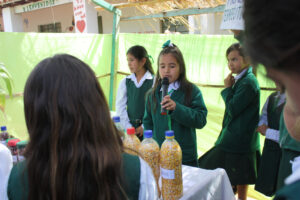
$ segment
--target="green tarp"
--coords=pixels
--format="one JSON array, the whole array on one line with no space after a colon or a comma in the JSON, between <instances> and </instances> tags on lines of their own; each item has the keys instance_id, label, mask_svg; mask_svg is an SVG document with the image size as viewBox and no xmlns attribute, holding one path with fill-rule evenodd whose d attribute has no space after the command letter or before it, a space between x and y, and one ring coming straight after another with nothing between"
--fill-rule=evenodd
<instances>
[{"instance_id":1,"label":"green tarp","mask_svg":"<svg viewBox=\"0 0 300 200\"><path fill-rule=\"evenodd\" d=\"M184 56L187 70L187 76L190 81L207 86L200 86L206 104L208 108L208 122L204 129L197 130L199 155L211 147L220 132L224 109L224 104L220 95L222 88L214 87L208 85L223 85L223 81L229 72L225 55L225 51L232 43L237 42L232 36L224 35L188 35L142 34L119 34L116 52L117 65L114 71L129 72L127 64L126 53L127 49L135 44L143 45L154 60L153 66L155 71L157 70L157 58L164 42L170 39L174 43L180 48ZM111 35L87 34L73 34L9 33L0 33L0 61L6 65L14 80L14 88L13 93L22 93L27 77L34 66L42 59L58 53L69 53L81 59L91 66L97 76L105 76L98 78L108 100L109 92L110 77L106 75L110 72L111 50ZM6 111L6 115L0 114L0 125L7 125L8 131L15 136L25 140L28 137L24 118L22 96L11 99L7 99ZM258 79L261 87L274 88L274 84L266 78L263 68L259 68L257 74ZM114 95L120 81L126 75L116 74L115 79ZM261 107L271 91L261 91Z\"/></svg>"},{"instance_id":2,"label":"green tarp","mask_svg":"<svg viewBox=\"0 0 300 200\"><path fill-rule=\"evenodd\" d=\"M46 34L38 33L6 33L2 32L0 35L0 62L3 62L12 76L14 83L13 93L18 94L22 93L28 76L35 65L44 58L60 53L67 53L77 57L89 64L97 76L105 75L110 72L111 42L111 35L82 34L56 34L50 33ZM10 134L22 139L26 139L28 136L25 123L23 108L23 97L19 96L12 99L7 99L6 101L5 116L0 112L0 125L6 125ZM99 79L101 85L109 85L109 76ZM102 87L107 98L109 94L109 87Z\"/></svg>"}]
</instances>

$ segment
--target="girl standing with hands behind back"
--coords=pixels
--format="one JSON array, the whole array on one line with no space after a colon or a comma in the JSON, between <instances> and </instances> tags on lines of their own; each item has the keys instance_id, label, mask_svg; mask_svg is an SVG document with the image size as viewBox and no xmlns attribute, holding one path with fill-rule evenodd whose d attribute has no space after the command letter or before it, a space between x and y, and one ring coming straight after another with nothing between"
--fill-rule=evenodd
<instances>
[{"instance_id":1,"label":"girl standing with hands behind back","mask_svg":"<svg viewBox=\"0 0 300 200\"><path fill-rule=\"evenodd\" d=\"M154 72L150 61L149 56L146 50L143 46L136 45L131 47L127 52L127 58L128 66L132 74L123 79L120 84L118 90L116 100L116 110L121 119L121 123L125 129L132 127L136 128L136 133L141 141L143 137L143 132L142 119L144 114L145 106L145 95L147 91L151 88L153 84Z\"/></svg>"},{"instance_id":2,"label":"girl standing with hands behind back","mask_svg":"<svg viewBox=\"0 0 300 200\"><path fill-rule=\"evenodd\" d=\"M282 150L279 143L280 135L279 127L280 125L280 119L285 103L285 97L284 88L283 86L275 82L277 91L272 93L267 99L263 107L262 112L258 126L257 131L265 136L265 140L262 154L261 161L258 171L258 175L255 187L255 191L256 190L262 193L267 196L273 196L276 191L277 181L281 157L282 157Z\"/></svg>"},{"instance_id":3,"label":"girl standing with hands behind back","mask_svg":"<svg viewBox=\"0 0 300 200\"><path fill-rule=\"evenodd\" d=\"M159 144L161 146L165 138L165 131L170 129L174 130L175 138L178 142L182 150L182 164L193 166L198 166L197 159L197 151L196 134L195 129L204 127L206 123L207 110L200 91L197 86L188 81L186 77L186 69L182 53L176 45L169 42L164 44L163 49L160 53L158 59L158 76L152 89L146 99L145 112L143 123L146 129L153 130L154 134L153 137ZM165 76L168 78L170 84L168 90L169 95L166 95L162 100L162 80ZM166 109L168 111L168 115L161 115L161 107Z\"/></svg>"},{"instance_id":4,"label":"girl standing with hands behind back","mask_svg":"<svg viewBox=\"0 0 300 200\"><path fill-rule=\"evenodd\" d=\"M225 103L225 112L221 132L213 148L203 155L199 160L199 167L207 169L224 168L228 174L231 184L237 188L238 195L238 199L246 200L247 194L248 184L254 184L256 179L257 163L260 159L259 148L259 136L256 129L259 119L259 112L260 90L258 83L247 60L242 48L237 42L228 48L226 52L226 56L228 61L228 66L231 72L224 81L225 89L220 93ZM235 77L231 76L236 73Z\"/></svg>"}]
</instances>

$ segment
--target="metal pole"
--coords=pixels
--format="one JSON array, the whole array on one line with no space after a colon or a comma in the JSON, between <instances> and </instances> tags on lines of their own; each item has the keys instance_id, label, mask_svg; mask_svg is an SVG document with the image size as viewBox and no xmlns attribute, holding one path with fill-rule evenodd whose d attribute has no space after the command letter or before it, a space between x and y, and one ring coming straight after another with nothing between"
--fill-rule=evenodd
<instances>
[{"instance_id":1,"label":"metal pole","mask_svg":"<svg viewBox=\"0 0 300 200\"><path fill-rule=\"evenodd\" d=\"M93 0L94 3L102 7L108 11L113 13L113 21L112 40L112 44L111 63L110 82L110 87L109 102L109 106L110 110L112 110L113 102L113 95L114 88L115 68L115 62L116 46L116 42L118 31L118 25L120 20L121 12L120 10L116 8L112 5L103 0Z\"/></svg>"},{"instance_id":2,"label":"metal pole","mask_svg":"<svg viewBox=\"0 0 300 200\"><path fill-rule=\"evenodd\" d=\"M120 15L116 12L114 12L113 21L112 41L112 46L111 63L110 81L110 87L109 104L110 110L112 110L113 102L113 93L115 82L114 83L115 75L115 66L116 42L118 31L118 26L120 18ZM115 8L114 9L115 11Z\"/></svg>"}]
</instances>

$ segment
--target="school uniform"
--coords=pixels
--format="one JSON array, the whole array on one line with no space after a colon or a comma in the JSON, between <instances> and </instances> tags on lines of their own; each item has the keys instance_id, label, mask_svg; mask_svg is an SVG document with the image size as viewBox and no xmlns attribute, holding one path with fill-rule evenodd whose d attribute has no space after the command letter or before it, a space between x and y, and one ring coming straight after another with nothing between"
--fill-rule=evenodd
<instances>
[{"instance_id":1,"label":"school uniform","mask_svg":"<svg viewBox=\"0 0 300 200\"><path fill-rule=\"evenodd\" d=\"M153 175L152 170L146 162L139 157L123 153L122 157L123 159L123 165L122 170L124 183L123 181L122 186L125 191L128 198L134 200L140 199L141 200L149 198L150 199L158 199L158 192L155 179ZM27 171L26 160L21 162L14 166L11 172L8 183L7 193L10 200L19 200L28 199L28 192L29 188L28 181L28 175Z\"/></svg>"},{"instance_id":2,"label":"school uniform","mask_svg":"<svg viewBox=\"0 0 300 200\"><path fill-rule=\"evenodd\" d=\"M134 73L128 76L121 81L118 90L116 100L116 107L117 115L119 115L122 126L126 129L132 127L136 128L143 124L142 120L144 115L145 105L145 95L150 88L152 88L154 78L152 74L148 70L146 72L138 84L136 77Z\"/></svg>"},{"instance_id":3,"label":"school uniform","mask_svg":"<svg viewBox=\"0 0 300 200\"><path fill-rule=\"evenodd\" d=\"M280 94L280 92L273 92L268 98L263 108L261 117L258 126L265 124L269 127L266 131L265 137L265 141L260 165L259 167L257 180L255 186L255 190L260 192L267 196L272 196L276 193L277 178L279 169L279 165L281 157L281 149L279 145L279 126L280 118L285 102L285 94Z\"/></svg>"},{"instance_id":4,"label":"school uniform","mask_svg":"<svg viewBox=\"0 0 300 200\"><path fill-rule=\"evenodd\" d=\"M226 88L220 93L225 103L225 112L221 132L216 142L214 147L204 154L199 160L199 167L207 169L224 168L228 175L232 185L254 184L256 179L257 171L257 164L259 163L260 155L259 151L260 147L259 139L259 135L256 131L257 125L259 121L259 113L260 89L256 78L252 72L252 68L250 67L245 69L235 77L235 84L231 87Z\"/></svg>"},{"instance_id":5,"label":"school uniform","mask_svg":"<svg viewBox=\"0 0 300 200\"><path fill-rule=\"evenodd\" d=\"M177 81L169 85L168 91L169 91L172 100L176 103L176 107L174 111L169 111L168 115L161 115L161 107L160 103L162 98L161 86L157 87L154 92L154 96L155 100L153 100L152 92L147 96L145 108L145 112L143 122L145 129L153 130L153 137L158 143L160 147L165 139L165 131L170 129L169 124L174 132L176 141L178 142L182 150L182 163L186 165L193 166L198 166L197 161L197 151L196 128L202 128L206 125L207 110L205 105L203 99L201 92L197 86L193 84L192 85L191 101L190 105L185 105L184 101L185 97L185 92L180 87L180 83Z\"/></svg>"},{"instance_id":6,"label":"school uniform","mask_svg":"<svg viewBox=\"0 0 300 200\"><path fill-rule=\"evenodd\" d=\"M282 155L281 157L278 175L277 181L277 185L276 189L278 190L284 186L284 179L290 175L292 174L292 167L291 163L294 159L296 157L300 156L300 142L293 139L290 135L287 130L284 121L284 117L282 113L280 121L280 134L279 143L281 147L282 151Z\"/></svg>"},{"instance_id":7,"label":"school uniform","mask_svg":"<svg viewBox=\"0 0 300 200\"><path fill-rule=\"evenodd\" d=\"M300 189L299 191L300 185L300 156L294 159L292 166L292 173L285 181L285 186L277 192L275 197L274 200L299 200L300 196Z\"/></svg>"}]
</instances>

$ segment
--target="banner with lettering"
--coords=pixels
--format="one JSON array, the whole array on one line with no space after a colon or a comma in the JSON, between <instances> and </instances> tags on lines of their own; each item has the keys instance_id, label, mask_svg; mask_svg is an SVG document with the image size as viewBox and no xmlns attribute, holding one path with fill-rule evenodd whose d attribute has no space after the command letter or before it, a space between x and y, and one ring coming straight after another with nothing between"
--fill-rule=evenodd
<instances>
[{"instance_id":1,"label":"banner with lettering","mask_svg":"<svg viewBox=\"0 0 300 200\"><path fill-rule=\"evenodd\" d=\"M87 33L86 13L86 9L85 0L73 0L73 10L74 14L75 26L76 33Z\"/></svg>"},{"instance_id":2,"label":"banner with lettering","mask_svg":"<svg viewBox=\"0 0 300 200\"><path fill-rule=\"evenodd\" d=\"M244 21L242 16L243 12L243 0L227 0L227 1L224 12L222 22L220 28L221 29L244 30Z\"/></svg>"}]
</instances>

